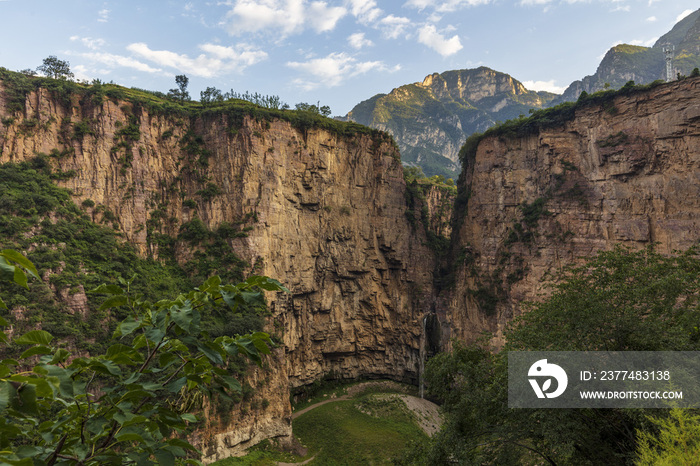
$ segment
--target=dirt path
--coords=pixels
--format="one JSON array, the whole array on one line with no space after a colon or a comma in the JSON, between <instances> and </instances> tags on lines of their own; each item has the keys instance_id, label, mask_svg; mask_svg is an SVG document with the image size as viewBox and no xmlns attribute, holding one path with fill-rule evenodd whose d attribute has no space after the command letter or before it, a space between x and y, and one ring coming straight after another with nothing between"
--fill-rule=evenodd
<instances>
[{"instance_id":1,"label":"dirt path","mask_svg":"<svg viewBox=\"0 0 700 466\"><path fill-rule=\"evenodd\" d=\"M314 404L292 414L292 419L295 419L301 415L307 412L320 406L328 403L333 402L350 399L352 397L349 395L341 395L343 396L328 399ZM302 464L304 463L299 463Z\"/></svg>"},{"instance_id":2,"label":"dirt path","mask_svg":"<svg viewBox=\"0 0 700 466\"><path fill-rule=\"evenodd\" d=\"M317 457L315 456L312 457L304 461L299 463L295 463L279 462L278 461L277 466L302 466L307 464L314 460Z\"/></svg>"}]
</instances>

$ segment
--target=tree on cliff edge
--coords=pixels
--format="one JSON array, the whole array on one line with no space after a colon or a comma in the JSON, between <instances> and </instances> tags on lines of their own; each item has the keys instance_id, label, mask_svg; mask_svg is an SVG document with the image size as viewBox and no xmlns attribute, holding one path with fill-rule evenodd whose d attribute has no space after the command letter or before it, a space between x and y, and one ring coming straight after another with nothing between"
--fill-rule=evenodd
<instances>
[{"instance_id":1,"label":"tree on cliff edge","mask_svg":"<svg viewBox=\"0 0 700 466\"><path fill-rule=\"evenodd\" d=\"M178 87L174 89L169 89L168 96L174 99L182 102L189 101L190 97L189 93L187 89L189 82L189 78L185 75L177 75L175 78L176 84Z\"/></svg>"},{"instance_id":2,"label":"tree on cliff edge","mask_svg":"<svg viewBox=\"0 0 700 466\"><path fill-rule=\"evenodd\" d=\"M70 65L68 61L61 60L52 55L43 60L43 64L37 67L37 71L43 74L47 77L57 79L64 79L64 80L73 78L74 76L70 69Z\"/></svg>"}]
</instances>

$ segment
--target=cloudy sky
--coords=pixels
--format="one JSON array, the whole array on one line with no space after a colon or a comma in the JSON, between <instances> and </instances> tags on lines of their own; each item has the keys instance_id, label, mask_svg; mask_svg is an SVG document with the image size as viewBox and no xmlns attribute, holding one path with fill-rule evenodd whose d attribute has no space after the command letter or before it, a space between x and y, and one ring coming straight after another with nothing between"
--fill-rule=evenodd
<instances>
[{"instance_id":1,"label":"cloudy sky","mask_svg":"<svg viewBox=\"0 0 700 466\"><path fill-rule=\"evenodd\" d=\"M198 100L200 91L211 85L219 89L277 95L292 106L299 101L329 105L335 115L345 115L354 105L378 93L385 93L403 84L420 81L428 74L450 70L486 66L512 75L531 89L560 92L572 81L593 73L606 50L620 42L649 46L679 20L699 7L696 0L247 0L191 1L0 0L0 65L11 70L35 69L50 54L69 61L77 79L97 79L122 85L162 91L175 87L174 76L183 73L190 78L189 92Z\"/></svg>"}]
</instances>

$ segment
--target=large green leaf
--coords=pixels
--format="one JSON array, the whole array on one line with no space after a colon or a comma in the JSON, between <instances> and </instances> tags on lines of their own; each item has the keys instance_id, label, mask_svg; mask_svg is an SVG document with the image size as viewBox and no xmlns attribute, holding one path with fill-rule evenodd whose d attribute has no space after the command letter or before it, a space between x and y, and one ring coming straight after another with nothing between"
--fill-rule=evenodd
<instances>
[{"instance_id":1,"label":"large green leaf","mask_svg":"<svg viewBox=\"0 0 700 466\"><path fill-rule=\"evenodd\" d=\"M71 353L66 350L62 348L58 348L60 349L57 349L53 357L49 362L49 364L53 364L54 365L65 362L67 360Z\"/></svg>"},{"instance_id":2,"label":"large green leaf","mask_svg":"<svg viewBox=\"0 0 700 466\"><path fill-rule=\"evenodd\" d=\"M39 274L33 263L21 254L14 250L8 249L4 249L0 254L6 258L16 263L27 270L34 278L39 279Z\"/></svg>"},{"instance_id":3,"label":"large green leaf","mask_svg":"<svg viewBox=\"0 0 700 466\"><path fill-rule=\"evenodd\" d=\"M136 433L132 432L127 432L125 433L121 433L116 435L115 438L120 442L136 442L143 443L144 440L142 436Z\"/></svg>"},{"instance_id":4,"label":"large green leaf","mask_svg":"<svg viewBox=\"0 0 700 466\"><path fill-rule=\"evenodd\" d=\"M229 375L228 375L221 376L222 379L229 390L239 393L242 391L242 388L239 381L233 377Z\"/></svg>"},{"instance_id":5,"label":"large green leaf","mask_svg":"<svg viewBox=\"0 0 700 466\"><path fill-rule=\"evenodd\" d=\"M210 342L205 342L207 343L197 345L199 350L207 356L207 358L216 364L223 364L223 360L222 355L220 351L220 347Z\"/></svg>"},{"instance_id":6,"label":"large green leaf","mask_svg":"<svg viewBox=\"0 0 700 466\"><path fill-rule=\"evenodd\" d=\"M14 276L15 266L11 264L6 260L4 256L0 254L0 278L5 281L14 281Z\"/></svg>"},{"instance_id":7,"label":"large green leaf","mask_svg":"<svg viewBox=\"0 0 700 466\"><path fill-rule=\"evenodd\" d=\"M180 416L183 420L190 422L197 422L197 419L195 415L190 413L185 413Z\"/></svg>"},{"instance_id":8,"label":"large green leaf","mask_svg":"<svg viewBox=\"0 0 700 466\"><path fill-rule=\"evenodd\" d=\"M121 294L116 294L118 295L113 295L107 298L98 309L100 311L111 308L122 306L128 304L128 296Z\"/></svg>"},{"instance_id":9,"label":"large green leaf","mask_svg":"<svg viewBox=\"0 0 700 466\"><path fill-rule=\"evenodd\" d=\"M97 372L119 376L123 373L120 368L110 360L98 360L92 359L89 364L89 367Z\"/></svg>"},{"instance_id":10,"label":"large green leaf","mask_svg":"<svg viewBox=\"0 0 700 466\"><path fill-rule=\"evenodd\" d=\"M23 270L19 267L15 267L14 270L14 274L13 278L14 282L23 287L28 290L28 280L26 275Z\"/></svg>"},{"instance_id":11,"label":"large green leaf","mask_svg":"<svg viewBox=\"0 0 700 466\"><path fill-rule=\"evenodd\" d=\"M42 345L37 345L39 346L34 346L26 350L21 354L20 358L24 359L33 356L40 354L51 354L52 349L46 346Z\"/></svg>"},{"instance_id":12,"label":"large green leaf","mask_svg":"<svg viewBox=\"0 0 700 466\"><path fill-rule=\"evenodd\" d=\"M92 290L88 291L88 293L101 294L116 295L120 295L124 294L123 289L117 285L102 284L96 288Z\"/></svg>"},{"instance_id":13,"label":"large green leaf","mask_svg":"<svg viewBox=\"0 0 700 466\"><path fill-rule=\"evenodd\" d=\"M53 337L50 333L42 330L32 330L21 336L13 340L15 344L28 345L34 344L39 345L48 345L52 341Z\"/></svg>"},{"instance_id":14,"label":"large green leaf","mask_svg":"<svg viewBox=\"0 0 700 466\"><path fill-rule=\"evenodd\" d=\"M177 304L171 307L170 312L172 320L184 331L189 334L198 333L199 323L199 314L192 308L192 304L189 300L181 304Z\"/></svg>"},{"instance_id":15,"label":"large green leaf","mask_svg":"<svg viewBox=\"0 0 700 466\"><path fill-rule=\"evenodd\" d=\"M37 395L35 386L30 384L25 384L15 391L17 395L11 401L11 407L18 412L25 415L34 416L38 415L37 400L36 402Z\"/></svg>"},{"instance_id":16,"label":"large green leaf","mask_svg":"<svg viewBox=\"0 0 700 466\"><path fill-rule=\"evenodd\" d=\"M133 347L121 344L118 343L109 347L105 355L107 359L117 364L131 365L143 362L143 356L137 351Z\"/></svg>"},{"instance_id":17,"label":"large green leaf","mask_svg":"<svg viewBox=\"0 0 700 466\"><path fill-rule=\"evenodd\" d=\"M168 384L165 388L170 392L173 393L178 393L186 383L187 381L187 377L182 377L177 379Z\"/></svg>"},{"instance_id":18,"label":"large green leaf","mask_svg":"<svg viewBox=\"0 0 700 466\"><path fill-rule=\"evenodd\" d=\"M12 397L14 396L15 390L13 386L9 382L2 380L4 381L0 381L0 412L3 412L8 406Z\"/></svg>"},{"instance_id":19,"label":"large green leaf","mask_svg":"<svg viewBox=\"0 0 700 466\"><path fill-rule=\"evenodd\" d=\"M269 291L283 291L288 293L290 291L285 287L278 281L274 279L264 276L259 276L254 275L247 278L245 283L252 286L256 286L264 290Z\"/></svg>"},{"instance_id":20,"label":"large green leaf","mask_svg":"<svg viewBox=\"0 0 700 466\"><path fill-rule=\"evenodd\" d=\"M160 449L156 451L154 453L159 465L175 465L175 457L171 451L163 449Z\"/></svg>"},{"instance_id":21,"label":"large green leaf","mask_svg":"<svg viewBox=\"0 0 700 466\"><path fill-rule=\"evenodd\" d=\"M129 316L120 323L118 327L115 331L115 336L118 337L125 336L130 334L140 327L144 323L141 321L133 318L135 317Z\"/></svg>"}]
</instances>

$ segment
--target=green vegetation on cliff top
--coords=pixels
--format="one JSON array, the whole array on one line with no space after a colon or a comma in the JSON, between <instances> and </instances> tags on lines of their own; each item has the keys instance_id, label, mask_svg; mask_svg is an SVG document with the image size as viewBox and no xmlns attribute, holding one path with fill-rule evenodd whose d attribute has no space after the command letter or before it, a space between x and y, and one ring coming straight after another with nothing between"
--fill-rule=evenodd
<instances>
[{"instance_id":1,"label":"green vegetation on cliff top","mask_svg":"<svg viewBox=\"0 0 700 466\"><path fill-rule=\"evenodd\" d=\"M535 111L529 116L507 121L501 124L492 127L481 133L475 133L468 137L460 151L459 157L462 164L474 158L479 144L482 140L488 137L521 137L537 133L542 129L560 126L574 118L577 110L587 107L596 106L601 106L612 115L617 112L614 106L613 100L618 97L642 93L665 84L661 79L648 84L644 85L636 85L632 80L618 90L609 90L599 91L593 94L582 93L577 102L566 102L553 107Z\"/></svg>"},{"instance_id":2,"label":"green vegetation on cliff top","mask_svg":"<svg viewBox=\"0 0 700 466\"><path fill-rule=\"evenodd\" d=\"M145 108L149 113L194 118L201 116L227 114L235 120L247 116L263 121L278 119L288 122L301 131L306 131L313 128L323 129L339 135L353 136L364 133L375 139L392 140L390 135L357 123L338 121L309 110L287 110L262 107L242 99L232 99L227 101L206 103L173 99L162 93L94 81L92 84L78 83L69 80L30 76L0 67L0 81L7 99L9 112L23 111L27 93L40 88L46 89L66 105L72 105L74 99L84 104L91 103L98 106L106 99L131 102Z\"/></svg>"}]
</instances>

